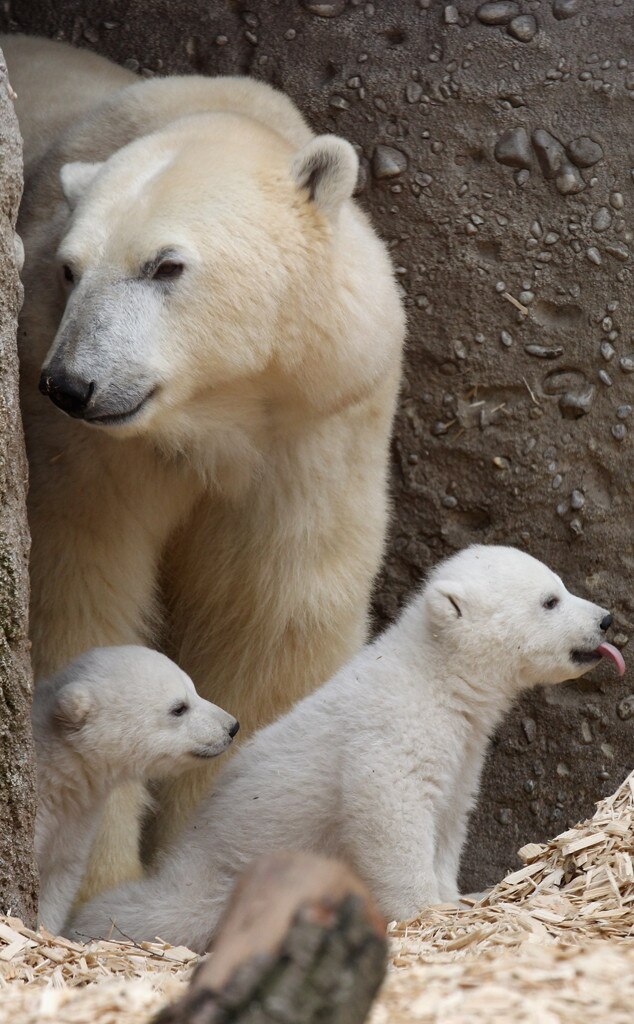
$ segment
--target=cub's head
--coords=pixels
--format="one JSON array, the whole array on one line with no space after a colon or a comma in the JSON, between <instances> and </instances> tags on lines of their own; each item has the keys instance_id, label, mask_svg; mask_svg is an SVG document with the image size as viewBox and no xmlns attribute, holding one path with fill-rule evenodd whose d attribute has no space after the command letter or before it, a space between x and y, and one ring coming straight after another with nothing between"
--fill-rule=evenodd
<instances>
[{"instance_id":1,"label":"cub's head","mask_svg":"<svg viewBox=\"0 0 634 1024\"><path fill-rule=\"evenodd\" d=\"M249 118L228 114L199 114L131 143L100 164L70 163L61 168L61 183L70 218L57 252L58 287L65 306L60 326L42 367L40 387L63 411L97 427L121 434L153 433L182 448L201 429L218 441L233 429L256 433L271 409L285 408L292 416L301 405L329 412L359 398L381 380L393 358L393 336L402 332L402 314L386 254L348 202L356 183L358 159L351 145L336 136L318 136L296 152L281 136Z\"/></svg>"},{"instance_id":2,"label":"cub's head","mask_svg":"<svg viewBox=\"0 0 634 1024\"><path fill-rule=\"evenodd\" d=\"M620 652L605 641L605 634L613 620L607 610L568 592L561 579L545 565L527 554L508 547L476 545L461 551L436 568L424 592L424 601L433 638L446 655L448 671L454 664L477 673L479 679L490 677L492 686L507 680L511 688L520 689L542 683L558 683L581 676L605 657L612 659L621 675L626 670Z\"/></svg>"},{"instance_id":3,"label":"cub's head","mask_svg":"<svg viewBox=\"0 0 634 1024\"><path fill-rule=\"evenodd\" d=\"M60 738L84 757L97 773L102 771L111 777L151 779L175 775L226 751L238 730L238 723L232 716L199 696L190 678L164 655L140 646L92 648L73 661L41 688L48 705L50 724ZM46 692L50 687L53 693L49 699Z\"/></svg>"}]
</instances>

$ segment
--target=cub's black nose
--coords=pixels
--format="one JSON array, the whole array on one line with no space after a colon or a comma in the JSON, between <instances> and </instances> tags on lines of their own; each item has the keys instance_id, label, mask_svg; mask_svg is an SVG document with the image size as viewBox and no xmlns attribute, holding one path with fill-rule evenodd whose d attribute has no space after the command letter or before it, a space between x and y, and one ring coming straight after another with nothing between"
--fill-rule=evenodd
<instances>
[{"instance_id":1,"label":"cub's black nose","mask_svg":"<svg viewBox=\"0 0 634 1024\"><path fill-rule=\"evenodd\" d=\"M79 418L83 416L95 389L96 383L61 373L53 374L43 371L40 378L39 387L41 393L48 396L58 407L71 416Z\"/></svg>"},{"instance_id":2,"label":"cub's black nose","mask_svg":"<svg viewBox=\"0 0 634 1024\"><path fill-rule=\"evenodd\" d=\"M613 622L613 618L612 614L608 613L601 621L599 625L601 630L605 632L609 629Z\"/></svg>"},{"instance_id":3,"label":"cub's black nose","mask_svg":"<svg viewBox=\"0 0 634 1024\"><path fill-rule=\"evenodd\" d=\"M229 730L229 734L231 738L234 738L237 733L238 733L240 726L239 722L236 720Z\"/></svg>"}]
</instances>

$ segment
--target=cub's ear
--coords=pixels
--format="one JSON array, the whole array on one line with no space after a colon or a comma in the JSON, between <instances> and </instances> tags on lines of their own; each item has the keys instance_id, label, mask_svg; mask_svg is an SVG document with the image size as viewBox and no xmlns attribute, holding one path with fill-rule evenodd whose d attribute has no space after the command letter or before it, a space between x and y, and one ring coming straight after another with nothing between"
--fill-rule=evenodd
<instances>
[{"instance_id":1,"label":"cub's ear","mask_svg":"<svg viewBox=\"0 0 634 1024\"><path fill-rule=\"evenodd\" d=\"M92 698L87 688L80 683L69 683L61 688L54 708L53 715L55 721L63 730L74 731L81 729L86 722L90 713L92 705Z\"/></svg>"},{"instance_id":2,"label":"cub's ear","mask_svg":"<svg viewBox=\"0 0 634 1024\"><path fill-rule=\"evenodd\" d=\"M352 146L346 140L334 135L319 135L300 150L293 159L291 166L291 173L298 185L308 191L310 199L325 213L332 217L336 216L342 202L351 197L357 182L358 170L358 158Z\"/></svg>"},{"instance_id":3,"label":"cub's ear","mask_svg":"<svg viewBox=\"0 0 634 1024\"><path fill-rule=\"evenodd\" d=\"M451 622L463 618L467 612L466 591L460 583L440 579L430 584L427 593L428 603L435 621L442 622Z\"/></svg>"},{"instance_id":4,"label":"cub's ear","mask_svg":"<svg viewBox=\"0 0 634 1024\"><path fill-rule=\"evenodd\" d=\"M60 178L63 194L71 210L74 210L78 202L90 186L103 166L103 162L93 163L77 161L64 164L60 169Z\"/></svg>"}]
</instances>

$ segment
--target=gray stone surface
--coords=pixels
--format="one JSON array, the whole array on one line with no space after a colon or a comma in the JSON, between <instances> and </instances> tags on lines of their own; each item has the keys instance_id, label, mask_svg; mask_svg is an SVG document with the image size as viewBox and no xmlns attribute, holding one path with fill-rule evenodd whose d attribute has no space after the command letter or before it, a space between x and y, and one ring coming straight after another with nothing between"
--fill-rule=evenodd
<instances>
[{"instance_id":1,"label":"gray stone surface","mask_svg":"<svg viewBox=\"0 0 634 1024\"><path fill-rule=\"evenodd\" d=\"M472 2L280 2L228 4L216 0L149 3L144 0L7 0L4 26L52 35L89 46L145 74L172 72L250 73L288 90L317 130L341 132L358 146L362 164L360 199L391 247L410 315L409 353L394 446L394 527L376 604L378 621L389 620L423 572L438 558L472 541L509 542L547 560L578 591L614 608L618 644L626 645L634 627L632 515L633 427L634 314L631 305L634 258L634 15L631 0L529 0L485 5ZM478 889L512 864L518 844L552 834L591 809L594 800L613 789L633 765L631 672L620 683L606 670L581 683L529 696L506 723L494 743L464 865L464 884Z\"/></svg>"},{"instance_id":2,"label":"gray stone surface","mask_svg":"<svg viewBox=\"0 0 634 1024\"><path fill-rule=\"evenodd\" d=\"M17 272L23 253L14 229L22 188L22 157L21 142L2 54L0 50L0 913L11 912L34 926L37 902L37 877L33 849L34 804L35 800L32 740L30 724L31 678L27 636L28 610L28 533L25 504L27 474L18 399L18 369L16 345L17 316L23 295Z\"/></svg>"}]
</instances>

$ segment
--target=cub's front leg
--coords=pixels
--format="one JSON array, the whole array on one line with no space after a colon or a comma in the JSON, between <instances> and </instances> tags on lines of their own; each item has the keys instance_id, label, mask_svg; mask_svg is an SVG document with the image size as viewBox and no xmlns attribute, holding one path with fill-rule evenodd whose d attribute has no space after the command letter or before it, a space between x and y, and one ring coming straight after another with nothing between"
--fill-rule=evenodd
<instances>
[{"instance_id":1,"label":"cub's front leg","mask_svg":"<svg viewBox=\"0 0 634 1024\"><path fill-rule=\"evenodd\" d=\"M417 775L407 775L407 769L397 767L395 772L382 772L374 767L357 763L354 767L354 778L344 788L342 836L345 854L368 885L382 913L390 920L404 920L415 916L426 907L440 902L439 886L435 868L436 831L434 793Z\"/></svg>"},{"instance_id":2,"label":"cub's front leg","mask_svg":"<svg viewBox=\"0 0 634 1024\"><path fill-rule=\"evenodd\" d=\"M483 757L482 751L468 751L457 769L438 814L435 862L435 868L438 881L441 900L445 902L456 902L460 896L458 881L461 855L466 841L470 814L477 800Z\"/></svg>"}]
</instances>

